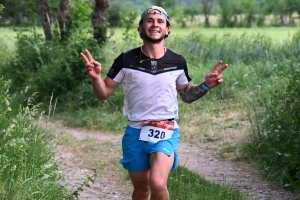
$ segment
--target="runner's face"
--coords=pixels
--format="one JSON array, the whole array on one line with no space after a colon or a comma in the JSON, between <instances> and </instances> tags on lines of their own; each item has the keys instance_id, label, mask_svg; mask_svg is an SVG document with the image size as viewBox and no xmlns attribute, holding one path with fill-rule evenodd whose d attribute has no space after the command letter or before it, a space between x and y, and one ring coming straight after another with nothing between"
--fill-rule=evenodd
<instances>
[{"instance_id":1,"label":"runner's face","mask_svg":"<svg viewBox=\"0 0 300 200\"><path fill-rule=\"evenodd\" d=\"M164 39L165 35L168 35L169 31L169 27L167 26L167 22L165 17L164 17L156 10L152 10L144 19L144 20L141 32L142 34L143 39L153 43L158 43L162 41Z\"/></svg>"}]
</instances>

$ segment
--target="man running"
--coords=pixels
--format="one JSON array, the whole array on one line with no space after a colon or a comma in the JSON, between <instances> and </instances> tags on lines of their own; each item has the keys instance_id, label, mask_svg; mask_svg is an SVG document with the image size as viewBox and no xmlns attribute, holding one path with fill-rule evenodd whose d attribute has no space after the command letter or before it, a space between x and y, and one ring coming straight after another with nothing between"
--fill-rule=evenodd
<instances>
[{"instance_id":1,"label":"man running","mask_svg":"<svg viewBox=\"0 0 300 200\"><path fill-rule=\"evenodd\" d=\"M223 81L221 73L229 66L226 64L221 67L222 61L219 61L212 71L205 77L205 81L200 84L195 86L191 84L186 61L184 57L172 51L164 46L164 41L170 33L170 21L168 13L162 8L157 6L151 6L142 13L138 28L140 36L143 41L143 45L141 46L120 54L114 61L105 79L100 78L102 67L100 63L94 60L88 49L81 55L85 62L86 70L92 81L93 90L99 100L105 100L109 98L119 84L122 84L124 95L124 105L123 112L124 116L128 118L128 125L122 140L122 145L123 157L121 160L123 167L128 170L134 189L132 196L132 200L170 200L167 184L169 173L177 168L179 159L176 151L177 151L180 139L179 127L176 121L178 118L178 109L177 92L185 103L192 103L205 95L210 89L215 87Z\"/></svg>"}]
</instances>

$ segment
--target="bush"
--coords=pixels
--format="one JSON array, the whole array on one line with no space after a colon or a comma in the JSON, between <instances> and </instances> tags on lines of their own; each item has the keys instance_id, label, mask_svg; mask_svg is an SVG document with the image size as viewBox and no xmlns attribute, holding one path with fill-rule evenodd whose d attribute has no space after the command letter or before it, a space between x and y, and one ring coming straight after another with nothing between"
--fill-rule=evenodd
<instances>
[{"instance_id":1,"label":"bush","mask_svg":"<svg viewBox=\"0 0 300 200\"><path fill-rule=\"evenodd\" d=\"M298 191L300 191L300 133L300 79L300 69L299 71L300 63L294 60L290 63L289 70L290 72L284 80L275 85L269 93L264 92L264 96L261 94L256 96L258 97L252 105L251 111L249 113L251 124L251 129L249 137L249 143L245 144L244 151L250 158L255 160L263 170L267 179L274 181L281 186Z\"/></svg>"},{"instance_id":2,"label":"bush","mask_svg":"<svg viewBox=\"0 0 300 200\"><path fill-rule=\"evenodd\" d=\"M109 7L108 14L108 21L110 25L110 26L115 27L120 27L122 26L121 21L121 16L122 12L124 15L126 12L126 7L122 6L122 4L118 3L114 3Z\"/></svg>"},{"instance_id":3,"label":"bush","mask_svg":"<svg viewBox=\"0 0 300 200\"><path fill-rule=\"evenodd\" d=\"M88 48L97 59L105 60L103 55L102 57L102 47L97 44L91 37L79 37L78 35L74 35L69 41L62 43L59 39L54 38L51 43L46 44L42 35L32 36L31 35L19 34L17 40L17 46L16 57L11 59L8 64L3 69L6 79L11 79L13 84L11 88L12 92L19 91L28 86L28 93L33 93L38 92L36 99L38 102L49 103L51 97L53 94L53 99L57 99L58 106L63 102L72 102L78 106L96 105L99 101L95 98L90 98L91 95L94 95L92 90L89 77L86 73L84 63L79 54L81 52ZM59 108L65 107L65 104Z\"/></svg>"}]
</instances>

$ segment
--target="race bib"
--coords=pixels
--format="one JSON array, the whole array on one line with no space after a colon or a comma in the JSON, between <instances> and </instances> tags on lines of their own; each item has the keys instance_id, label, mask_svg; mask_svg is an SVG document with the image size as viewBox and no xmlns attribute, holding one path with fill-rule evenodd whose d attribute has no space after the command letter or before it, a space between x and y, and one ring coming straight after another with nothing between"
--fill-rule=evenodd
<instances>
[{"instance_id":1,"label":"race bib","mask_svg":"<svg viewBox=\"0 0 300 200\"><path fill-rule=\"evenodd\" d=\"M161 140L166 140L171 138L174 130L174 122L165 120L145 120L144 122L143 120L142 128L140 134L140 138L138 139L145 141L153 142L155 143Z\"/></svg>"}]
</instances>

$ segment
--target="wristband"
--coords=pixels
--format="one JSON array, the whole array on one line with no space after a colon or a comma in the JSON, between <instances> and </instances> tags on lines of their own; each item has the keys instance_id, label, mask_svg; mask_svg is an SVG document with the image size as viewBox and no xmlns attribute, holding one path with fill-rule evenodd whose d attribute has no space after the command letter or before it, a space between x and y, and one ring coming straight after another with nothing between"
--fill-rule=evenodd
<instances>
[{"instance_id":1,"label":"wristband","mask_svg":"<svg viewBox=\"0 0 300 200\"><path fill-rule=\"evenodd\" d=\"M202 84L202 88L206 91L208 92L210 89L206 84L204 81Z\"/></svg>"}]
</instances>

